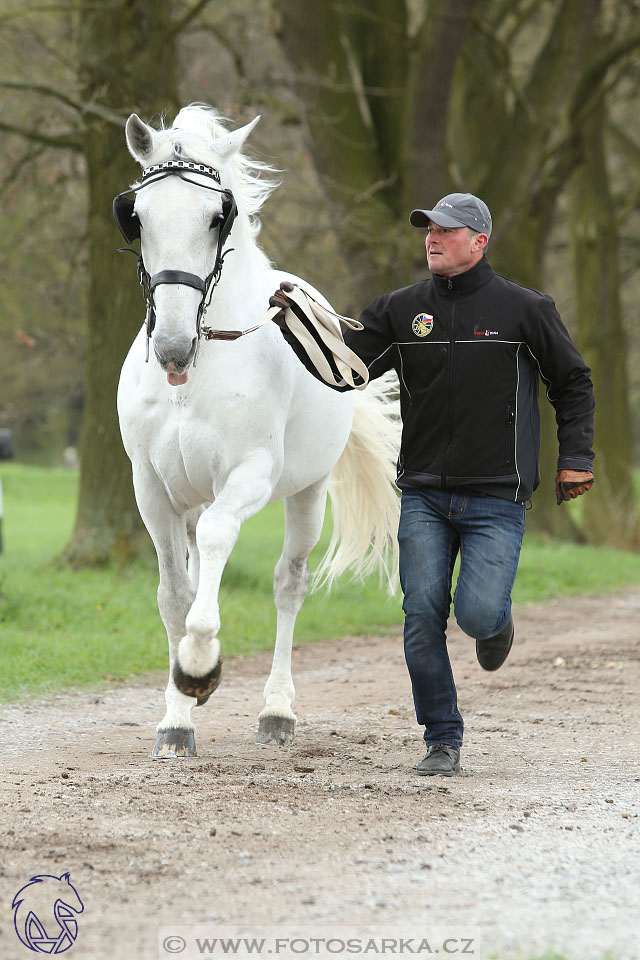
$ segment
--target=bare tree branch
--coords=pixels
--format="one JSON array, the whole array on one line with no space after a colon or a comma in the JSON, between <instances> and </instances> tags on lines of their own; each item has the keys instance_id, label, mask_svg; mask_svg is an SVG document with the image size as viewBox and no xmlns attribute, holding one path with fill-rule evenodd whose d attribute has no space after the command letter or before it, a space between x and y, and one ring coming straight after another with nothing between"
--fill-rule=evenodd
<instances>
[{"instance_id":1,"label":"bare tree branch","mask_svg":"<svg viewBox=\"0 0 640 960\"><path fill-rule=\"evenodd\" d=\"M172 24L171 28L168 32L168 38L174 38L185 29L192 20L196 18L199 13L210 3L210 0L197 0L188 12Z\"/></svg>"},{"instance_id":2,"label":"bare tree branch","mask_svg":"<svg viewBox=\"0 0 640 960\"><path fill-rule=\"evenodd\" d=\"M80 10L97 9L104 5L104 3L96 2L92 2L71 4L67 3L57 4L48 4L30 7L23 7L22 9L11 11L0 16L0 23L6 22L34 14L51 13L63 13L76 12Z\"/></svg>"},{"instance_id":3,"label":"bare tree branch","mask_svg":"<svg viewBox=\"0 0 640 960\"><path fill-rule=\"evenodd\" d=\"M211 33L231 57L238 77L243 80L247 80L247 72L243 58L236 45L232 43L228 36L218 25L212 24L201 24L192 32L204 32Z\"/></svg>"},{"instance_id":4,"label":"bare tree branch","mask_svg":"<svg viewBox=\"0 0 640 960\"><path fill-rule=\"evenodd\" d=\"M614 140L618 149L631 169L640 169L640 145L630 136L628 132L616 124L609 122L608 131ZM620 228L626 222L629 216L637 209L640 202L640 183L636 182L630 190L626 189L622 197L618 198L615 205L616 211L616 220Z\"/></svg>"},{"instance_id":5,"label":"bare tree branch","mask_svg":"<svg viewBox=\"0 0 640 960\"><path fill-rule=\"evenodd\" d=\"M120 113L95 103L88 103L76 98L63 90L57 89L46 85L19 80L5 79L0 78L0 87L27 92L37 93L42 96L48 96L61 102L83 115L88 113L96 115L120 128L127 117L127 113Z\"/></svg>"},{"instance_id":6,"label":"bare tree branch","mask_svg":"<svg viewBox=\"0 0 640 960\"><path fill-rule=\"evenodd\" d=\"M598 53L587 65L576 85L569 109L569 116L572 122L576 123L578 117L590 108L593 96L598 94L600 86L606 73L611 66L630 53L640 47L640 30L634 30L618 41L607 46Z\"/></svg>"},{"instance_id":7,"label":"bare tree branch","mask_svg":"<svg viewBox=\"0 0 640 960\"><path fill-rule=\"evenodd\" d=\"M0 120L0 130L21 136L28 140L40 143L50 147L71 149L77 151L82 151L83 147L81 138L72 132L67 134L55 135L50 135L44 134L39 131L4 122Z\"/></svg>"},{"instance_id":8,"label":"bare tree branch","mask_svg":"<svg viewBox=\"0 0 640 960\"><path fill-rule=\"evenodd\" d=\"M516 13L515 22L504 38L504 42L509 48L517 36L539 7L539 0L530 0L530 2L523 4L519 11L513 11ZM503 14L496 19L495 26L498 27L502 21ZM510 11L508 9L511 5L511 1L506 4L507 9L504 14Z\"/></svg>"},{"instance_id":9,"label":"bare tree branch","mask_svg":"<svg viewBox=\"0 0 640 960\"><path fill-rule=\"evenodd\" d=\"M17 179L24 169L24 167L41 156L47 148L42 144L32 146L26 150L10 168L0 182L0 194L4 194Z\"/></svg>"}]
</instances>

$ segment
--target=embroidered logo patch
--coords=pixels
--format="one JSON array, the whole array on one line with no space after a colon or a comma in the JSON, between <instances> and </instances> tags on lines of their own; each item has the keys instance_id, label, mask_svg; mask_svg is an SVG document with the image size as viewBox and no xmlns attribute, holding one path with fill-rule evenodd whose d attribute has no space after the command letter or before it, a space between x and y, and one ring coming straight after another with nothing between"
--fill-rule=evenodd
<instances>
[{"instance_id":1,"label":"embroidered logo patch","mask_svg":"<svg viewBox=\"0 0 640 960\"><path fill-rule=\"evenodd\" d=\"M412 325L412 329L415 335L419 337L426 337L432 330L434 322L434 317L425 313L420 313L413 318Z\"/></svg>"}]
</instances>

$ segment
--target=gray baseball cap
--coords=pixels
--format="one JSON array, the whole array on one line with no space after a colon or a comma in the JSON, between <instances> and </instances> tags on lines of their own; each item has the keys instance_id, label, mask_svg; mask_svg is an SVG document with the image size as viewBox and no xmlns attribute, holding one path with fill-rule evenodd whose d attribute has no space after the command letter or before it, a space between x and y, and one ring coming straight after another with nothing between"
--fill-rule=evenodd
<instances>
[{"instance_id":1,"label":"gray baseball cap","mask_svg":"<svg viewBox=\"0 0 640 960\"><path fill-rule=\"evenodd\" d=\"M430 220L439 226L454 228L465 226L490 236L492 229L492 218L488 207L481 199L469 193L453 193L441 198L432 210L414 209L410 215L410 223L417 227L427 227Z\"/></svg>"}]
</instances>

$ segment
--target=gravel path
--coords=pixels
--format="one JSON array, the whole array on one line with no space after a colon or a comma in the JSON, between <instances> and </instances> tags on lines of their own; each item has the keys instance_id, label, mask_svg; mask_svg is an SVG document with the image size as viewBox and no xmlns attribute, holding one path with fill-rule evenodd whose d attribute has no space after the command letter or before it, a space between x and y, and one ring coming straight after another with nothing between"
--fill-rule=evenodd
<instances>
[{"instance_id":1,"label":"gravel path","mask_svg":"<svg viewBox=\"0 0 640 960\"><path fill-rule=\"evenodd\" d=\"M270 658L264 655L227 661L222 685L205 707L196 711L198 759L152 763L148 755L163 708L164 677L152 676L97 693L84 692L1 707L2 747L0 886L5 908L0 919L1 960L33 956L14 935L12 897L33 875L69 873L85 905L70 960L168 957L157 949L159 926L206 925L214 937L216 925L242 924L320 936L319 931L394 929L401 937L431 930L456 939L456 956L530 958L554 947L572 960L593 960L609 948L617 960L640 959L640 590L609 597L572 600L516 610L516 645L506 665L494 675L482 672L475 661L473 643L452 627L449 644L467 730L459 778L418 778L411 769L424 753L415 722L400 637L359 637L295 649L298 725L296 744L287 750L255 745L255 727ZM194 948L178 954L189 960L203 954ZM443 944L429 933L432 953Z\"/></svg>"}]
</instances>

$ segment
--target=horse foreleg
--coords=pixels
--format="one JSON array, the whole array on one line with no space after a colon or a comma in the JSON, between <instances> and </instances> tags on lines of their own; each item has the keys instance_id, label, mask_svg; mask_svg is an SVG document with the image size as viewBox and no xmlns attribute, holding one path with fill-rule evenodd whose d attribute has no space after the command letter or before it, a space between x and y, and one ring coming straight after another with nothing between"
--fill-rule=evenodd
<instances>
[{"instance_id":1,"label":"horse foreleg","mask_svg":"<svg viewBox=\"0 0 640 960\"><path fill-rule=\"evenodd\" d=\"M222 490L217 493L215 501L200 516L196 529L196 539L200 562L197 594L186 618L186 633L180 641L177 657L173 667L173 677L177 688L185 694L197 697L202 703L218 686L221 676L220 644L218 638L220 623L218 596L222 574L243 522L266 504L271 496L272 460L266 453L256 453L232 470Z\"/></svg>"},{"instance_id":2,"label":"horse foreleg","mask_svg":"<svg viewBox=\"0 0 640 960\"><path fill-rule=\"evenodd\" d=\"M277 630L272 669L264 689L265 706L259 715L257 742L290 745L294 738L296 718L292 708L295 694L291 671L291 657L295 622L308 590L309 573L308 558L321 533L325 511L327 484L326 479L285 500L285 536L283 551L274 571L274 597L277 610Z\"/></svg>"},{"instance_id":3,"label":"horse foreleg","mask_svg":"<svg viewBox=\"0 0 640 960\"><path fill-rule=\"evenodd\" d=\"M193 598L197 590L199 579L199 552L197 547L196 532L197 522L205 507L203 506L191 510L187 513L186 518L187 547L188 557L188 573L193 589Z\"/></svg>"},{"instance_id":4,"label":"horse foreleg","mask_svg":"<svg viewBox=\"0 0 640 960\"><path fill-rule=\"evenodd\" d=\"M175 512L163 488L154 472L134 468L134 483L139 510L156 549L159 569L158 608L167 633L169 648L169 674L165 695L166 713L156 728L157 736L151 755L155 759L196 756L194 729L190 714L196 700L177 689L171 672L176 659L179 642L184 633L186 616L193 602L195 589L187 572L187 533L185 519Z\"/></svg>"}]
</instances>

